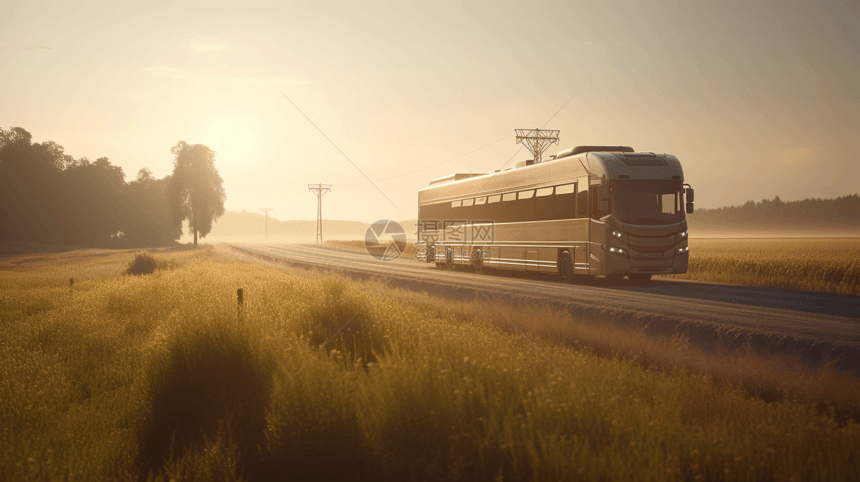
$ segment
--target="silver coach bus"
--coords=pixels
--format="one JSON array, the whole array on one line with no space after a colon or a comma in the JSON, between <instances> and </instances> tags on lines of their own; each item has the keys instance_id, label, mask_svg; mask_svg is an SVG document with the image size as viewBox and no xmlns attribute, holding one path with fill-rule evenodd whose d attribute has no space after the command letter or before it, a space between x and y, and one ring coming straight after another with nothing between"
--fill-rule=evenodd
<instances>
[{"instance_id":1,"label":"silver coach bus","mask_svg":"<svg viewBox=\"0 0 860 482\"><path fill-rule=\"evenodd\" d=\"M492 173L460 173L437 179L418 192L418 259L446 269L467 266L479 272L487 268L555 273L568 282L579 276L604 276L615 283L626 277L636 283L646 282L655 274L686 273L688 266L688 233L685 213L693 212L693 190L684 180L681 164L676 157L668 154L638 153L628 146L580 146L560 152L541 163L524 161L509 169Z\"/></svg>"}]
</instances>

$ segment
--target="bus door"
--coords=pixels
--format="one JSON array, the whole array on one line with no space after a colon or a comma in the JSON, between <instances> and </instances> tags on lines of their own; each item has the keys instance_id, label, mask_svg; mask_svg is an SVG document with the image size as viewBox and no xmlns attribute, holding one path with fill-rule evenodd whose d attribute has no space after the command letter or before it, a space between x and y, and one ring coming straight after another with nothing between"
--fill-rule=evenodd
<instances>
[{"instance_id":1,"label":"bus door","mask_svg":"<svg viewBox=\"0 0 860 482\"><path fill-rule=\"evenodd\" d=\"M589 274L590 260L590 233L589 206L588 202L589 192L588 188L589 182L587 177L579 178L577 184L576 207L576 214L574 222L573 237L576 242L574 256L574 272L580 274Z\"/></svg>"},{"instance_id":2,"label":"bus door","mask_svg":"<svg viewBox=\"0 0 860 482\"><path fill-rule=\"evenodd\" d=\"M610 213L608 209L605 212L600 209L600 200L603 184L601 180L592 181L590 187L591 191L588 196L589 207L588 212L589 219L590 241L595 241L594 237L605 229L606 223L600 220ZM589 274L595 275L604 273L607 268L605 264L606 260L606 254L601 248L598 252L589 254ZM589 243L590 249L594 250L594 247L601 247L596 241L593 245ZM609 192L608 187L605 192ZM602 237L598 238L602 242Z\"/></svg>"}]
</instances>

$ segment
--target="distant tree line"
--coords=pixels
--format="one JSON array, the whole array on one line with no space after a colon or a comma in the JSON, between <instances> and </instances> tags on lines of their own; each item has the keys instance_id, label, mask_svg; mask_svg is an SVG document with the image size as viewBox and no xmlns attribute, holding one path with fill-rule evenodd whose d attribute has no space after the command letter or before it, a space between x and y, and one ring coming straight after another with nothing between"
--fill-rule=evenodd
<instances>
[{"instance_id":1,"label":"distant tree line","mask_svg":"<svg viewBox=\"0 0 860 482\"><path fill-rule=\"evenodd\" d=\"M0 242L22 241L52 244L133 247L171 244L182 235L182 221L196 212L191 207L192 198L197 199L193 169L188 168L188 162L176 163L201 146L210 157L203 160L212 164L214 153L201 145L192 146L180 141L174 149L175 164L181 164L180 175L176 172L161 179L154 178L151 171L145 168L139 171L135 179L126 183L123 169L111 164L105 156L92 161L84 157L76 159L64 152L64 148L55 142L32 143L32 134L17 126L7 130L0 128ZM217 183L214 194L211 187L203 190L205 202L215 202L202 208L209 217L201 223L204 236L211 229L212 219L223 213L224 192L218 175L206 180L210 183Z\"/></svg>"},{"instance_id":2,"label":"distant tree line","mask_svg":"<svg viewBox=\"0 0 860 482\"><path fill-rule=\"evenodd\" d=\"M734 206L711 209L698 209L687 217L691 228L734 228L739 227L748 228L811 229L822 228L843 230L847 233L855 233L860 230L860 196L854 194L831 199L821 199L815 198L785 202L777 196L772 200L764 199L760 202L749 201L741 206Z\"/></svg>"}]
</instances>

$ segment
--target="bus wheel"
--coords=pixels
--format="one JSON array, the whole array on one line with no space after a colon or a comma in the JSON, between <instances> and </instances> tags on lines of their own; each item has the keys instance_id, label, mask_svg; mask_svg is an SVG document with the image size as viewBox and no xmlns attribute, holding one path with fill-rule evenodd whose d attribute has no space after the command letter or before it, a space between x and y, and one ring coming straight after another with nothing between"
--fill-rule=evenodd
<instances>
[{"instance_id":1,"label":"bus wheel","mask_svg":"<svg viewBox=\"0 0 860 482\"><path fill-rule=\"evenodd\" d=\"M451 271L455 270L455 267L452 254L452 251L449 247L446 251L446 255L445 264L446 268Z\"/></svg>"},{"instance_id":2,"label":"bus wheel","mask_svg":"<svg viewBox=\"0 0 860 482\"><path fill-rule=\"evenodd\" d=\"M475 257L473 261L473 265L475 273L480 274L483 272L483 258L481 249L476 249L478 250L473 251Z\"/></svg>"},{"instance_id":3,"label":"bus wheel","mask_svg":"<svg viewBox=\"0 0 860 482\"><path fill-rule=\"evenodd\" d=\"M609 274L611 275L606 275L606 277L610 284L616 285L621 283L623 281L624 275L614 274Z\"/></svg>"},{"instance_id":4,"label":"bus wheel","mask_svg":"<svg viewBox=\"0 0 860 482\"><path fill-rule=\"evenodd\" d=\"M653 276L650 274L639 274L629 274L628 277L630 281L637 284L641 284L649 282Z\"/></svg>"},{"instance_id":5,"label":"bus wheel","mask_svg":"<svg viewBox=\"0 0 860 482\"><path fill-rule=\"evenodd\" d=\"M561 255L559 262L559 276L563 282L568 283L572 283L574 278L572 261L570 255L568 251L564 251Z\"/></svg>"}]
</instances>

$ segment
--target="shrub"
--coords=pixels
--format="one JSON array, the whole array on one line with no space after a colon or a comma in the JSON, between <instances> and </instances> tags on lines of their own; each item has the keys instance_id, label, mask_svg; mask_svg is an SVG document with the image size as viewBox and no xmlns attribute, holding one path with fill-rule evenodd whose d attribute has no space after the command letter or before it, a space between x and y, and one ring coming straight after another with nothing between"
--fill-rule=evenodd
<instances>
[{"instance_id":1,"label":"shrub","mask_svg":"<svg viewBox=\"0 0 860 482\"><path fill-rule=\"evenodd\" d=\"M277 475L289 473L297 480L381 480L376 459L366 449L363 435L358 423L356 393L361 387L364 371L359 363L346 368L339 353L315 358L296 376L296 366L302 366L307 360L308 351L296 350L291 352L290 362L276 373L271 402L267 410L267 454L272 480L278 480Z\"/></svg>"},{"instance_id":2,"label":"shrub","mask_svg":"<svg viewBox=\"0 0 860 482\"><path fill-rule=\"evenodd\" d=\"M186 450L178 459L172 452L169 459L164 463L165 474L152 475L146 480L156 482L163 482L175 480L217 480L221 481L246 480L239 475L238 452L236 444L229 439L227 434L229 430L222 421L219 425L218 431L214 437L204 437L204 445L202 449Z\"/></svg>"},{"instance_id":3,"label":"shrub","mask_svg":"<svg viewBox=\"0 0 860 482\"><path fill-rule=\"evenodd\" d=\"M183 454L188 451L197 451L211 444L213 440L230 441L241 463L248 464L247 457L253 457L258 446L265 446L265 406L271 379L271 366L259 359L246 333L234 325L214 322L210 324L199 324L177 329L162 349L156 351L150 359L146 372L145 419L140 438L139 459L144 473L165 468L171 471L171 461L191 460ZM258 466L256 459L250 466Z\"/></svg>"},{"instance_id":4,"label":"shrub","mask_svg":"<svg viewBox=\"0 0 860 482\"><path fill-rule=\"evenodd\" d=\"M135 275L152 274L157 269L161 267L160 263L153 256L146 252L137 252L135 256L134 260L130 263L125 273L129 275Z\"/></svg>"}]
</instances>

